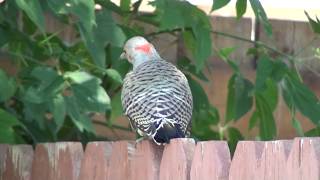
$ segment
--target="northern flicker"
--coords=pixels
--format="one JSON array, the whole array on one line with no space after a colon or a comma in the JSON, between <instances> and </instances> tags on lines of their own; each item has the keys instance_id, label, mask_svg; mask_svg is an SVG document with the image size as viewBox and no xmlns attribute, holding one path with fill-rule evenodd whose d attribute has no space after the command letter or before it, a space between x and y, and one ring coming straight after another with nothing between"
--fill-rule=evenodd
<instances>
[{"instance_id":1,"label":"northern flicker","mask_svg":"<svg viewBox=\"0 0 320 180\"><path fill-rule=\"evenodd\" d=\"M126 74L122 88L121 99L124 112L128 118L133 129L137 131L139 135L148 137L158 144L167 143L173 138L182 138L188 136L192 113L193 103L191 91L187 79L183 73L172 64L161 58L152 44L142 37L137 36L127 40L120 58L127 59L133 66L133 70Z\"/></svg>"}]
</instances>

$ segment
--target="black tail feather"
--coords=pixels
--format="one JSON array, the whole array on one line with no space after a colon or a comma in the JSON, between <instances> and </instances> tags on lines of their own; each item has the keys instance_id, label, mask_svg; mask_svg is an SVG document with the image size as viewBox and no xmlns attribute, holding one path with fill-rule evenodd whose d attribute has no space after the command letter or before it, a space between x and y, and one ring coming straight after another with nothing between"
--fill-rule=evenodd
<instances>
[{"instance_id":1,"label":"black tail feather","mask_svg":"<svg viewBox=\"0 0 320 180\"><path fill-rule=\"evenodd\" d=\"M158 143L169 143L170 139L177 138L184 138L185 136L186 135L182 132L181 127L179 124L171 124L167 123L162 126L164 127L159 128L154 137L154 140Z\"/></svg>"}]
</instances>

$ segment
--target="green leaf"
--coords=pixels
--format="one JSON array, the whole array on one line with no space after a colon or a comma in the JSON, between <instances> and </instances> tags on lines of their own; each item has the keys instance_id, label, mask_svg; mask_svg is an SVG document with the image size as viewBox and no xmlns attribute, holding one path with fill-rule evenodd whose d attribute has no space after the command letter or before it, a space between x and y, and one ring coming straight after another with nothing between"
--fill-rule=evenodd
<instances>
[{"instance_id":1,"label":"green leaf","mask_svg":"<svg viewBox=\"0 0 320 180\"><path fill-rule=\"evenodd\" d=\"M193 98L193 107L194 111L198 111L198 112L202 109L207 109L209 106L209 101L207 96L204 90L201 85L200 85L198 81L195 80L188 75L186 75L186 76L188 80L189 84L193 97L197 97L198 98Z\"/></svg>"},{"instance_id":2,"label":"green leaf","mask_svg":"<svg viewBox=\"0 0 320 180\"><path fill-rule=\"evenodd\" d=\"M26 99L27 98L23 98L23 103L24 107L23 112L25 121L30 123L31 121L32 123L35 121L37 123L33 123L35 124L41 129L43 130L45 127L45 114L47 113L48 109L47 105L44 103L34 103L24 99ZM24 96L24 95L25 94L21 95Z\"/></svg>"},{"instance_id":3,"label":"green leaf","mask_svg":"<svg viewBox=\"0 0 320 180\"><path fill-rule=\"evenodd\" d=\"M89 131L87 132L95 133L95 131L91 121L89 117L81 112L81 108L78 106L78 102L75 96L66 96L65 99L67 107L67 113L70 117L72 121L81 132L84 132L84 130Z\"/></svg>"},{"instance_id":4,"label":"green leaf","mask_svg":"<svg viewBox=\"0 0 320 180\"><path fill-rule=\"evenodd\" d=\"M191 31L184 31L183 33L183 37L186 47L192 52L193 56L196 61L196 70L199 71L203 68L207 59L211 54L211 48L210 31L206 29L200 28L196 28L198 29L194 30L198 32L194 33Z\"/></svg>"},{"instance_id":5,"label":"green leaf","mask_svg":"<svg viewBox=\"0 0 320 180\"><path fill-rule=\"evenodd\" d=\"M298 120L294 117L292 117L292 125L296 130L299 136L303 137L304 135L304 133L300 123L299 120Z\"/></svg>"},{"instance_id":6,"label":"green leaf","mask_svg":"<svg viewBox=\"0 0 320 180\"><path fill-rule=\"evenodd\" d=\"M246 11L247 7L247 0L237 0L236 4L236 8L237 16L238 19L242 17Z\"/></svg>"},{"instance_id":7,"label":"green leaf","mask_svg":"<svg viewBox=\"0 0 320 180\"><path fill-rule=\"evenodd\" d=\"M9 34L4 28L0 27L0 35L1 33L0 40L0 48L9 42Z\"/></svg>"},{"instance_id":8,"label":"green leaf","mask_svg":"<svg viewBox=\"0 0 320 180\"><path fill-rule=\"evenodd\" d=\"M276 59L278 60L273 61L273 69L271 75L272 80L276 82L280 82L284 77L285 75L289 70L288 66L282 61L280 59Z\"/></svg>"},{"instance_id":9,"label":"green leaf","mask_svg":"<svg viewBox=\"0 0 320 180\"><path fill-rule=\"evenodd\" d=\"M112 108L110 120L112 121L110 122L115 122L115 120L119 117L123 115L123 110L121 102L121 94L120 92L118 93L112 97L111 102L111 108Z\"/></svg>"},{"instance_id":10,"label":"green leaf","mask_svg":"<svg viewBox=\"0 0 320 180\"><path fill-rule=\"evenodd\" d=\"M64 99L62 95L59 95L53 99L49 107L50 107L50 111L52 112L55 124L57 125L56 132L58 132L62 126L63 125L66 114L66 104Z\"/></svg>"},{"instance_id":11,"label":"green leaf","mask_svg":"<svg viewBox=\"0 0 320 180\"><path fill-rule=\"evenodd\" d=\"M305 137L316 137L320 136L320 127L316 127L306 132L305 131L305 135L304 133Z\"/></svg>"},{"instance_id":12,"label":"green leaf","mask_svg":"<svg viewBox=\"0 0 320 180\"><path fill-rule=\"evenodd\" d=\"M262 22L264 29L267 35L270 36L272 35L272 27L269 21L268 20L267 16L259 0L249 0L251 5L252 9L253 10L256 17L258 19Z\"/></svg>"},{"instance_id":13,"label":"green leaf","mask_svg":"<svg viewBox=\"0 0 320 180\"><path fill-rule=\"evenodd\" d=\"M33 87L29 87L26 91L23 96L23 100L31 103L38 104L42 103L46 100L45 96L42 92L37 89Z\"/></svg>"},{"instance_id":14,"label":"green leaf","mask_svg":"<svg viewBox=\"0 0 320 180\"><path fill-rule=\"evenodd\" d=\"M234 47L225 47L227 48L223 48L219 49L218 54L224 61L228 61L227 60L231 54L232 53L234 52L236 48Z\"/></svg>"},{"instance_id":15,"label":"green leaf","mask_svg":"<svg viewBox=\"0 0 320 180\"><path fill-rule=\"evenodd\" d=\"M198 139L202 140L206 140L219 139L219 133L213 130L212 125L214 125L217 120L215 119L208 119L207 113L206 110L201 110L198 112L194 112L192 116L192 127L191 132L192 136L194 136Z\"/></svg>"},{"instance_id":16,"label":"green leaf","mask_svg":"<svg viewBox=\"0 0 320 180\"><path fill-rule=\"evenodd\" d=\"M130 8L131 0L121 0L120 3L120 8L124 11L130 11Z\"/></svg>"},{"instance_id":17,"label":"green leaf","mask_svg":"<svg viewBox=\"0 0 320 180\"><path fill-rule=\"evenodd\" d=\"M21 125L21 123L17 120L15 116L12 115L4 110L0 108L0 120L1 118L0 123L1 123L0 127L3 128L9 128L14 126Z\"/></svg>"},{"instance_id":18,"label":"green leaf","mask_svg":"<svg viewBox=\"0 0 320 180\"><path fill-rule=\"evenodd\" d=\"M98 78L97 78L94 76L84 71L75 71L73 72L65 72L64 76L65 78L69 78L71 79L73 83L80 84L90 81L94 81L96 84L100 84L102 81Z\"/></svg>"},{"instance_id":19,"label":"green leaf","mask_svg":"<svg viewBox=\"0 0 320 180\"><path fill-rule=\"evenodd\" d=\"M86 112L100 112L104 113L107 109L110 109L110 99L106 92L100 85L101 81L100 79L82 71L77 71L75 72L69 72L65 73L65 77L67 77L71 79L71 85L70 87L76 99L78 105Z\"/></svg>"},{"instance_id":20,"label":"green leaf","mask_svg":"<svg viewBox=\"0 0 320 180\"><path fill-rule=\"evenodd\" d=\"M313 31L316 33L320 34L320 20L319 20L317 16L316 19L317 20L313 20L305 10L305 14L307 17Z\"/></svg>"},{"instance_id":21,"label":"green leaf","mask_svg":"<svg viewBox=\"0 0 320 180\"><path fill-rule=\"evenodd\" d=\"M48 3L49 7L51 8L53 12L59 15L60 14L71 14L75 16L79 19L80 24L84 27L85 31L92 35L92 29L94 26L96 22L95 21L95 10L94 6L95 6L94 0L68 0L67 2L64 0L49 0Z\"/></svg>"},{"instance_id":22,"label":"green leaf","mask_svg":"<svg viewBox=\"0 0 320 180\"><path fill-rule=\"evenodd\" d=\"M45 31L45 27L44 16L40 3L38 0L16 0L16 3L28 16L38 27L43 33Z\"/></svg>"},{"instance_id":23,"label":"green leaf","mask_svg":"<svg viewBox=\"0 0 320 180\"><path fill-rule=\"evenodd\" d=\"M219 112L217 108L211 105L210 104L208 111L207 109L208 114L207 118L208 118L211 123L211 124L216 125L218 124L220 119Z\"/></svg>"},{"instance_id":24,"label":"green leaf","mask_svg":"<svg viewBox=\"0 0 320 180\"><path fill-rule=\"evenodd\" d=\"M231 0L214 0L214 2L212 6L211 11L213 11L221 8L227 5L230 1Z\"/></svg>"},{"instance_id":25,"label":"green leaf","mask_svg":"<svg viewBox=\"0 0 320 180\"><path fill-rule=\"evenodd\" d=\"M266 56L261 56L263 57L259 58L257 68L256 76L255 87L257 91L261 91L264 90L267 79L270 77L273 70L273 62Z\"/></svg>"},{"instance_id":26,"label":"green leaf","mask_svg":"<svg viewBox=\"0 0 320 180\"><path fill-rule=\"evenodd\" d=\"M287 74L289 75L284 78L284 80L281 84L286 104L291 108L296 107L304 116L308 117L311 121L317 125L320 125L320 104L318 99L316 95L305 85L295 78L292 74Z\"/></svg>"},{"instance_id":27,"label":"green leaf","mask_svg":"<svg viewBox=\"0 0 320 180\"><path fill-rule=\"evenodd\" d=\"M124 83L123 82L122 78L118 71L114 69L108 68L110 69L106 69L104 72L106 75L116 82L120 84Z\"/></svg>"},{"instance_id":28,"label":"green leaf","mask_svg":"<svg viewBox=\"0 0 320 180\"><path fill-rule=\"evenodd\" d=\"M33 35L37 30L37 25L33 23L31 19L26 16L24 16L22 17L23 23L23 32L28 33L26 34Z\"/></svg>"},{"instance_id":29,"label":"green leaf","mask_svg":"<svg viewBox=\"0 0 320 180\"><path fill-rule=\"evenodd\" d=\"M7 112L0 108L0 144L3 143L17 143L17 140L18 136L14 130L13 127L17 126L21 126L21 124L16 118L16 117Z\"/></svg>"},{"instance_id":30,"label":"green leaf","mask_svg":"<svg viewBox=\"0 0 320 180\"><path fill-rule=\"evenodd\" d=\"M265 97L259 94L256 94L256 110L258 114L259 120L259 122L260 136L262 140L269 140L273 139L276 135L276 126L272 111Z\"/></svg>"},{"instance_id":31,"label":"green leaf","mask_svg":"<svg viewBox=\"0 0 320 180\"><path fill-rule=\"evenodd\" d=\"M39 104L45 102L54 97L59 93L61 93L64 88L64 80L62 76L58 75L56 71L49 67L45 67L39 66L32 70L30 76L35 78L36 79L34 82L34 86L32 86L28 87L24 95L23 94L23 99L31 103Z\"/></svg>"},{"instance_id":32,"label":"green leaf","mask_svg":"<svg viewBox=\"0 0 320 180\"><path fill-rule=\"evenodd\" d=\"M9 99L15 94L16 88L16 83L14 79L13 78L9 78L6 74L1 68L0 70L0 102L3 102Z\"/></svg>"},{"instance_id":33,"label":"green leaf","mask_svg":"<svg viewBox=\"0 0 320 180\"><path fill-rule=\"evenodd\" d=\"M196 70L196 66L192 64L191 60L189 58L185 57L184 57L180 59L179 59L177 63L178 68L182 70L184 72L185 72L189 73L202 80L208 82L208 79L207 78L202 71L198 71Z\"/></svg>"},{"instance_id":34,"label":"green leaf","mask_svg":"<svg viewBox=\"0 0 320 180\"><path fill-rule=\"evenodd\" d=\"M232 68L235 73L240 74L240 70L238 65L233 61L229 59L230 54L237 48L234 47L226 47L228 48L223 48L219 49L218 54L219 57L224 61Z\"/></svg>"},{"instance_id":35,"label":"green leaf","mask_svg":"<svg viewBox=\"0 0 320 180\"><path fill-rule=\"evenodd\" d=\"M266 82L266 89L264 91L260 92L257 93L259 93L263 96L264 96L269 106L272 111L273 112L276 108L278 101L278 88L276 83L270 79L269 78Z\"/></svg>"},{"instance_id":36,"label":"green leaf","mask_svg":"<svg viewBox=\"0 0 320 180\"><path fill-rule=\"evenodd\" d=\"M227 130L228 136L228 144L231 152L233 153L235 151L236 147L236 146L239 140L240 141L244 139L244 138L239 130L233 127L229 127Z\"/></svg>"},{"instance_id":37,"label":"green leaf","mask_svg":"<svg viewBox=\"0 0 320 180\"><path fill-rule=\"evenodd\" d=\"M247 129L251 130L255 127L258 121L259 115L257 111L254 111L250 119L249 120L249 128Z\"/></svg>"},{"instance_id":38,"label":"green leaf","mask_svg":"<svg viewBox=\"0 0 320 180\"><path fill-rule=\"evenodd\" d=\"M157 1L153 1L151 4L156 7L156 16L159 21L160 25L159 30L171 30L179 28L187 30L183 32L183 36L186 46L192 53L193 57L196 61L197 71L204 67L205 62L211 54L211 49L212 45L211 38L211 27L210 22L206 14L195 6L186 1L170 0L159 0Z\"/></svg>"},{"instance_id":39,"label":"green leaf","mask_svg":"<svg viewBox=\"0 0 320 180\"><path fill-rule=\"evenodd\" d=\"M104 8L104 9L98 11L96 15L96 20L97 26L93 28L92 33L87 31L85 27L81 24L78 25L79 30L82 37L96 65L101 67L105 67L106 61L105 63L106 59L105 47L109 44L110 44L117 47L122 47L126 39L126 37L122 30L114 21L112 17L111 12Z\"/></svg>"},{"instance_id":40,"label":"green leaf","mask_svg":"<svg viewBox=\"0 0 320 180\"><path fill-rule=\"evenodd\" d=\"M242 117L245 114L251 109L253 103L253 99L252 95L253 87L252 83L248 80L243 78L239 75L234 74L229 80L228 87L227 107L226 114L226 121L235 120L235 121Z\"/></svg>"},{"instance_id":41,"label":"green leaf","mask_svg":"<svg viewBox=\"0 0 320 180\"><path fill-rule=\"evenodd\" d=\"M193 52L194 59L195 57L197 63L196 64L197 70L200 71L205 65L206 60L212 55L212 48L211 33L211 29L198 26L195 27L197 28L193 28L194 33L196 42L196 50L197 51Z\"/></svg>"},{"instance_id":42,"label":"green leaf","mask_svg":"<svg viewBox=\"0 0 320 180\"><path fill-rule=\"evenodd\" d=\"M210 105L209 106L207 109L200 109L199 111L195 112L193 116L194 116L194 121L201 121L201 122L204 126L217 125L219 122L219 113L218 111L214 106Z\"/></svg>"},{"instance_id":43,"label":"green leaf","mask_svg":"<svg viewBox=\"0 0 320 180\"><path fill-rule=\"evenodd\" d=\"M236 75L234 75L229 79L228 83L228 87L227 102L226 113L225 118L226 116L226 122L230 121L230 120L234 119L235 113L235 89L234 87Z\"/></svg>"}]
</instances>

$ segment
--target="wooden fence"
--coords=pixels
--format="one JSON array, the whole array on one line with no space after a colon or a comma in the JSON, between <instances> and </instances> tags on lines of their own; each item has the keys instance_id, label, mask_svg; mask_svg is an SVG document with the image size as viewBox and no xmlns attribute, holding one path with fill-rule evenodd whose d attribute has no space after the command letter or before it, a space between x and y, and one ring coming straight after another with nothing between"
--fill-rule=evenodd
<instances>
[{"instance_id":1,"label":"wooden fence","mask_svg":"<svg viewBox=\"0 0 320 180\"><path fill-rule=\"evenodd\" d=\"M320 180L320 138L295 138L294 140L262 141L240 141L237 146L232 161L227 143L223 141L205 141L196 143L191 139L176 139L166 146L158 146L149 141L143 141L137 144L133 141L99 142L92 142L86 145L84 152L81 143L77 142L70 142L48 143L38 144L34 151L31 145L0 145L0 180L102 180L190 180L284 180Z\"/></svg>"}]
</instances>

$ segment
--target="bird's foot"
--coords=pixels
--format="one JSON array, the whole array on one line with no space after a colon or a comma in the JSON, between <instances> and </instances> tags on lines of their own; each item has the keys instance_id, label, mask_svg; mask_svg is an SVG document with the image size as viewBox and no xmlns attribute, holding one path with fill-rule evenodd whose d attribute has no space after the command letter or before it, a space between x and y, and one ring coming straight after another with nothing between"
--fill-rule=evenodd
<instances>
[{"instance_id":1,"label":"bird's foot","mask_svg":"<svg viewBox=\"0 0 320 180\"><path fill-rule=\"evenodd\" d=\"M139 138L135 140L135 146L136 148L137 144L145 140L147 140L147 137L141 136L143 137L139 137Z\"/></svg>"}]
</instances>

